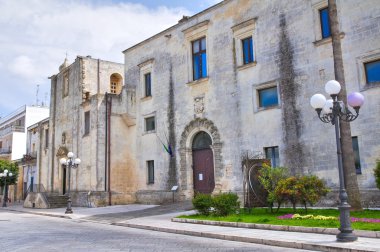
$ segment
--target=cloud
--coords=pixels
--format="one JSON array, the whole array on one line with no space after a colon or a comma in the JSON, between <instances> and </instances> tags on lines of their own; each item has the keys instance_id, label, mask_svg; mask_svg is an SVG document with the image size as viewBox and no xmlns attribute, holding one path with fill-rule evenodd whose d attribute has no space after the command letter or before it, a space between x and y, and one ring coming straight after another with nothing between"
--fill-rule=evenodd
<instances>
[{"instance_id":1,"label":"cloud","mask_svg":"<svg viewBox=\"0 0 380 252\"><path fill-rule=\"evenodd\" d=\"M191 15L185 8L174 8L162 7L148 8L141 4L123 3L125 2L72 0L63 1L59 0L0 0L0 54L0 88L6 88L11 82L13 87L0 92L0 111L12 110L26 103L31 104L36 100L35 96L29 94L34 93L36 83L48 90L50 85L47 77L57 73L59 66L63 61L67 51L70 63L78 55L90 55L96 58L119 62L123 62L123 55L121 51L177 23L183 15ZM26 90L29 85L30 89Z\"/></svg>"}]
</instances>

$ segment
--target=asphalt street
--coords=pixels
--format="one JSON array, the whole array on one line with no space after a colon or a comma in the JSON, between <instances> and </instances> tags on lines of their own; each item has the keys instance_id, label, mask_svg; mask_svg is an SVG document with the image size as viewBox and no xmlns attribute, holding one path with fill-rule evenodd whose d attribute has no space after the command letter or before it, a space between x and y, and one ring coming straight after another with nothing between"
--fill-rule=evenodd
<instances>
[{"instance_id":1,"label":"asphalt street","mask_svg":"<svg viewBox=\"0 0 380 252\"><path fill-rule=\"evenodd\" d=\"M145 230L109 225L91 221L63 219L53 217L41 216L23 213L1 211L0 214L0 227L1 231L0 244L0 251L4 252L13 251L80 251L192 251L306 251L246 243L174 234Z\"/></svg>"}]
</instances>

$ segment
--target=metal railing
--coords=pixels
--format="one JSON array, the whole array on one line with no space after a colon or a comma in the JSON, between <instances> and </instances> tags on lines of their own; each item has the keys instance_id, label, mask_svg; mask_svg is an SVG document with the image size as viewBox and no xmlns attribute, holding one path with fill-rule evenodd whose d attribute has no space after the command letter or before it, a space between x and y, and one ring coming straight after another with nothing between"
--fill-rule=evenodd
<instances>
[{"instance_id":1,"label":"metal railing","mask_svg":"<svg viewBox=\"0 0 380 252\"><path fill-rule=\"evenodd\" d=\"M0 119L0 125L9 120L15 116L24 112L25 110L26 112L26 105L24 105L20 107L11 113Z\"/></svg>"},{"instance_id":2,"label":"metal railing","mask_svg":"<svg viewBox=\"0 0 380 252\"><path fill-rule=\"evenodd\" d=\"M10 147L8 148L0 148L0 154L8 154L12 153L12 148Z\"/></svg>"},{"instance_id":3,"label":"metal railing","mask_svg":"<svg viewBox=\"0 0 380 252\"><path fill-rule=\"evenodd\" d=\"M0 131L0 136L2 136L15 132L25 132L25 126L19 126L11 125L13 126L9 126L1 130Z\"/></svg>"}]
</instances>

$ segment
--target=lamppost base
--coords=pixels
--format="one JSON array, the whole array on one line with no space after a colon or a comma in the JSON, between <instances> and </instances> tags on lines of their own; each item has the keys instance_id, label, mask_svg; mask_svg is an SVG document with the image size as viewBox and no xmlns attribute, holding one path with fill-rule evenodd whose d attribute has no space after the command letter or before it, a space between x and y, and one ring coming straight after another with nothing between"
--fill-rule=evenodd
<instances>
[{"instance_id":1,"label":"lamppost base","mask_svg":"<svg viewBox=\"0 0 380 252\"><path fill-rule=\"evenodd\" d=\"M337 241L340 242L353 242L357 240L359 238L351 232L347 233L340 232L336 237L337 237Z\"/></svg>"},{"instance_id":2,"label":"lamppost base","mask_svg":"<svg viewBox=\"0 0 380 252\"><path fill-rule=\"evenodd\" d=\"M70 209L66 209L65 214L72 214L74 212Z\"/></svg>"}]
</instances>

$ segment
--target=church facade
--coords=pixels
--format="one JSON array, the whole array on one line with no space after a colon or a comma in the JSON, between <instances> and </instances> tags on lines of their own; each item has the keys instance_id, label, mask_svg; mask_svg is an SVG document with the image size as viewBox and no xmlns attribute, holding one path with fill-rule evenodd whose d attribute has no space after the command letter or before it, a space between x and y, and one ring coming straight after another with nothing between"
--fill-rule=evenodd
<instances>
[{"instance_id":1,"label":"church facade","mask_svg":"<svg viewBox=\"0 0 380 252\"><path fill-rule=\"evenodd\" d=\"M72 188L76 192L75 203L83 205L89 194L98 203L122 204L131 202L160 203L171 200L173 186L176 200L192 199L194 192L214 193L231 191L243 195L242 157L246 152L270 159L273 166L284 166L289 168L292 174L314 174L324 179L331 188L339 187L334 127L321 123L309 103L311 95L324 91L324 84L334 77L334 70L330 29L326 13L327 1L315 0L278 1L226 0L191 17L185 17L173 26L124 51L124 65L79 56L71 66L63 65L58 75L52 76L52 92L49 129L51 134L49 189L62 194L67 183L66 170L59 163L59 158L72 151L83 161L73 173ZM375 163L380 156L380 102L377 98L380 94L380 47L379 6L375 0L363 1L339 1L338 8L347 93L358 91L364 95L365 103L358 118L351 126L357 176L363 200L368 202L378 195L373 174Z\"/></svg>"}]
</instances>

